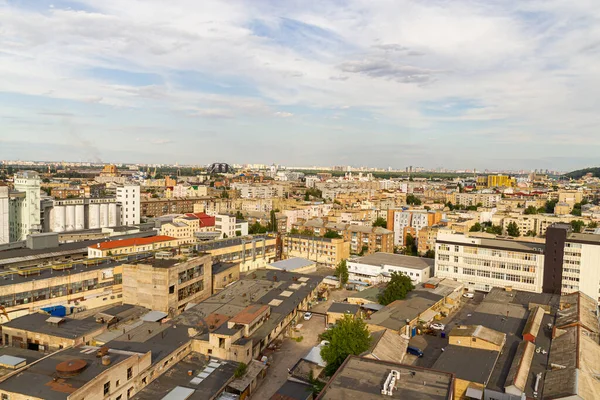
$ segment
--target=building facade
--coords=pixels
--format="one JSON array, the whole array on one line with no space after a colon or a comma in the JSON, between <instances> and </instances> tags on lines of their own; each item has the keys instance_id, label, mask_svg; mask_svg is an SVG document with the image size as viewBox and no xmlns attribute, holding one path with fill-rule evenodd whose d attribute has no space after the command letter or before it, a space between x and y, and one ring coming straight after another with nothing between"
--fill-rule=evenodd
<instances>
[{"instance_id":1,"label":"building facade","mask_svg":"<svg viewBox=\"0 0 600 400\"><path fill-rule=\"evenodd\" d=\"M437 236L435 266L435 277L454 279L464 283L466 287L472 290L489 291L494 287L507 287L519 290L542 293L544 270L544 243L519 242L511 240L485 239L450 233L440 232Z\"/></svg>"},{"instance_id":2,"label":"building facade","mask_svg":"<svg viewBox=\"0 0 600 400\"><path fill-rule=\"evenodd\" d=\"M212 261L210 255L205 254L188 260L175 258L169 259L154 259L144 262L123 265L123 303L143 306L153 310L165 312L172 316L177 315L184 310L188 303L197 303L212 295Z\"/></svg>"},{"instance_id":3,"label":"building facade","mask_svg":"<svg viewBox=\"0 0 600 400\"><path fill-rule=\"evenodd\" d=\"M297 235L287 234L283 239L282 254L284 258L298 257L307 259L331 268L335 268L339 262L348 258L350 254L350 243L341 238L333 239L321 237Z\"/></svg>"},{"instance_id":4,"label":"building facade","mask_svg":"<svg viewBox=\"0 0 600 400\"><path fill-rule=\"evenodd\" d=\"M8 186L0 186L0 244L10 243L10 241L9 206L9 190Z\"/></svg>"},{"instance_id":5,"label":"building facade","mask_svg":"<svg viewBox=\"0 0 600 400\"><path fill-rule=\"evenodd\" d=\"M14 188L17 193L10 196L9 220L11 241L18 241L25 240L27 236L32 233L41 232L40 185L40 177L35 171L22 171L15 174L14 181Z\"/></svg>"},{"instance_id":6,"label":"building facade","mask_svg":"<svg viewBox=\"0 0 600 400\"><path fill-rule=\"evenodd\" d=\"M116 196L117 202L121 203L121 225L138 225L140 222L141 209L140 196L140 185L123 185L118 187L117 186Z\"/></svg>"}]
</instances>

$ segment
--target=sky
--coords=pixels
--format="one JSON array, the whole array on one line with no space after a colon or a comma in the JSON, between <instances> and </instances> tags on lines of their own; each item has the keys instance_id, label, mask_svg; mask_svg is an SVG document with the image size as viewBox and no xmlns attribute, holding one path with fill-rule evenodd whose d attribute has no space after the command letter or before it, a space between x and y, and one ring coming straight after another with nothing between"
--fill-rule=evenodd
<instances>
[{"instance_id":1,"label":"sky","mask_svg":"<svg viewBox=\"0 0 600 400\"><path fill-rule=\"evenodd\" d=\"M152 163L207 164L212 162L281 164L290 166L339 165L403 168L410 165L430 168L525 169L544 168L563 171L600 164L600 1L596 0L239 0L68 0L0 0L0 159Z\"/></svg>"}]
</instances>

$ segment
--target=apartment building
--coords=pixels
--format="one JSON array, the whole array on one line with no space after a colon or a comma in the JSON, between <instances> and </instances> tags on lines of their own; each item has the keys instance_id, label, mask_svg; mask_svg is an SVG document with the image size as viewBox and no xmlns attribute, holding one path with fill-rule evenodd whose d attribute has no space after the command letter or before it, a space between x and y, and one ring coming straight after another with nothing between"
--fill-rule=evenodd
<instances>
[{"instance_id":1,"label":"apartment building","mask_svg":"<svg viewBox=\"0 0 600 400\"><path fill-rule=\"evenodd\" d=\"M343 236L344 240L350 242L350 252L356 254L361 253L366 254L370 254L381 251L381 252L392 253L394 250L394 232L390 230L380 227L353 225L348 225L346 229L343 232Z\"/></svg>"},{"instance_id":2,"label":"apartment building","mask_svg":"<svg viewBox=\"0 0 600 400\"><path fill-rule=\"evenodd\" d=\"M208 196L208 187L200 185L178 184L171 187L167 187L165 190L165 198L169 199L174 198L200 197Z\"/></svg>"},{"instance_id":3,"label":"apartment building","mask_svg":"<svg viewBox=\"0 0 600 400\"><path fill-rule=\"evenodd\" d=\"M437 224L442 220L442 212L437 211L402 209L389 209L387 216L387 229L394 231L394 245L399 246L405 246L406 236L410 233L413 237L417 238L421 229Z\"/></svg>"},{"instance_id":4,"label":"apartment building","mask_svg":"<svg viewBox=\"0 0 600 400\"><path fill-rule=\"evenodd\" d=\"M122 268L123 292L123 302L127 304L138 305L166 313L172 316L176 315L183 311L188 303L197 303L212 295L212 260L210 255L204 254L187 260L175 258L161 259L153 258L134 264L123 264Z\"/></svg>"},{"instance_id":5,"label":"apartment building","mask_svg":"<svg viewBox=\"0 0 600 400\"><path fill-rule=\"evenodd\" d=\"M219 214L215 216L215 231L221 233L221 238L233 237L238 236L244 236L248 235L248 221L238 221L235 216L223 214Z\"/></svg>"},{"instance_id":6,"label":"apartment building","mask_svg":"<svg viewBox=\"0 0 600 400\"><path fill-rule=\"evenodd\" d=\"M437 235L439 231L440 227L436 225L422 228L417 235L417 246L419 255L424 255L427 251L431 250L435 250L435 246Z\"/></svg>"},{"instance_id":7,"label":"apartment building","mask_svg":"<svg viewBox=\"0 0 600 400\"><path fill-rule=\"evenodd\" d=\"M437 237L435 265L435 277L454 279L464 283L466 287L472 290L489 291L494 287L511 288L519 290L541 293L543 288L544 266L544 256L545 244L537 243L498 239L486 239L451 233L440 232Z\"/></svg>"},{"instance_id":8,"label":"apartment building","mask_svg":"<svg viewBox=\"0 0 600 400\"><path fill-rule=\"evenodd\" d=\"M281 184L257 184L237 183L233 183L231 187L236 190L240 190L240 196L243 198L262 198L264 199L278 197L284 197L288 195L288 186Z\"/></svg>"},{"instance_id":9,"label":"apartment building","mask_svg":"<svg viewBox=\"0 0 600 400\"><path fill-rule=\"evenodd\" d=\"M490 208L496 207L498 203L501 199L501 195L494 193L454 193L452 197L453 197L454 201L453 203L457 205L468 206L476 206L480 203L483 207Z\"/></svg>"},{"instance_id":10,"label":"apartment building","mask_svg":"<svg viewBox=\"0 0 600 400\"><path fill-rule=\"evenodd\" d=\"M160 235L165 236L169 236L178 239L180 244L185 243L194 243L197 238L197 234L202 233L207 233L206 237L211 235L207 234L215 231L215 217L211 217L203 213L188 213L181 215L175 216L166 221L162 222L160 229Z\"/></svg>"},{"instance_id":11,"label":"apartment building","mask_svg":"<svg viewBox=\"0 0 600 400\"><path fill-rule=\"evenodd\" d=\"M14 175L14 191L9 193L9 217L8 215L10 238L10 242L25 240L31 233L41 232L42 228L41 223L40 194L40 178L37 172L31 171L21 171Z\"/></svg>"},{"instance_id":12,"label":"apartment building","mask_svg":"<svg viewBox=\"0 0 600 400\"><path fill-rule=\"evenodd\" d=\"M283 241L282 254L283 258L301 257L331 268L335 268L339 262L348 258L350 254L350 243L341 238L332 239L323 237L307 236L289 234L283 237Z\"/></svg>"},{"instance_id":13,"label":"apartment building","mask_svg":"<svg viewBox=\"0 0 600 400\"><path fill-rule=\"evenodd\" d=\"M116 192L116 199L121 205L121 225L138 225L140 222L141 208L140 185L125 184L117 187Z\"/></svg>"},{"instance_id":14,"label":"apartment building","mask_svg":"<svg viewBox=\"0 0 600 400\"><path fill-rule=\"evenodd\" d=\"M0 186L0 245L10 242L9 205L9 190L8 186Z\"/></svg>"},{"instance_id":15,"label":"apartment building","mask_svg":"<svg viewBox=\"0 0 600 400\"><path fill-rule=\"evenodd\" d=\"M148 217L157 217L169 214L180 214L205 211L210 214L208 204L211 199L210 197L201 198L184 198L162 199L146 199L141 202L141 216ZM197 207L201 208L198 211Z\"/></svg>"},{"instance_id":16,"label":"apartment building","mask_svg":"<svg viewBox=\"0 0 600 400\"><path fill-rule=\"evenodd\" d=\"M326 204L314 204L292 207L282 210L283 214L287 217L287 231L291 230L294 224L298 223L301 220L307 221L313 218L320 218L328 216L333 208L333 204Z\"/></svg>"},{"instance_id":17,"label":"apartment building","mask_svg":"<svg viewBox=\"0 0 600 400\"><path fill-rule=\"evenodd\" d=\"M586 219L579 217L574 217L570 215L534 214L533 215L517 214L512 213L510 214L496 214L492 219L493 223L502 226L504 231L506 232L508 225L513 222L518 226L521 236L525 236L529 232L534 232L539 236L545 236L548 228L554 224L559 223L569 223L574 219Z\"/></svg>"},{"instance_id":18,"label":"apartment building","mask_svg":"<svg viewBox=\"0 0 600 400\"><path fill-rule=\"evenodd\" d=\"M489 187L487 188L496 187L512 187L516 186L516 178L505 175L489 175L487 176L478 176L476 182L478 187Z\"/></svg>"}]
</instances>

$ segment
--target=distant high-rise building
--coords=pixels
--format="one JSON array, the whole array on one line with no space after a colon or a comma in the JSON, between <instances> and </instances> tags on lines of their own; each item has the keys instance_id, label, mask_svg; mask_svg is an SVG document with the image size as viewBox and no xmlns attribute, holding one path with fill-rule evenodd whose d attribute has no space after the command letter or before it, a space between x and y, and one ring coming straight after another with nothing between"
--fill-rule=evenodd
<instances>
[{"instance_id":1,"label":"distant high-rise building","mask_svg":"<svg viewBox=\"0 0 600 400\"><path fill-rule=\"evenodd\" d=\"M121 205L121 225L138 225L140 221L141 204L140 199L140 186L138 185L127 184L117 187L116 199Z\"/></svg>"},{"instance_id":2,"label":"distant high-rise building","mask_svg":"<svg viewBox=\"0 0 600 400\"><path fill-rule=\"evenodd\" d=\"M40 190L40 176L34 171L22 171L15 174L14 181L14 186L15 192L9 194L10 199L9 204L10 241L18 241L25 240L29 234L34 233L41 232Z\"/></svg>"},{"instance_id":3,"label":"distant high-rise building","mask_svg":"<svg viewBox=\"0 0 600 400\"><path fill-rule=\"evenodd\" d=\"M10 242L9 217L9 188L6 186L0 186L0 244L4 244Z\"/></svg>"}]
</instances>

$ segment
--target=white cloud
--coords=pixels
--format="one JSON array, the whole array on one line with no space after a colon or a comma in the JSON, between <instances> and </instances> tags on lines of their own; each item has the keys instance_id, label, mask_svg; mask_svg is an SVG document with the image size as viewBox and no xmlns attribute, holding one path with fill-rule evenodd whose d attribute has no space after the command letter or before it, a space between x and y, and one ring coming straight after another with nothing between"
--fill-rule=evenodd
<instances>
[{"instance_id":1,"label":"white cloud","mask_svg":"<svg viewBox=\"0 0 600 400\"><path fill-rule=\"evenodd\" d=\"M160 0L79 0L79 4L94 11L63 9L58 1L53 8L37 11L0 1L0 92L69 100L99 106L146 111L150 115L158 110L172 112L173 125L189 114L207 119L244 121L272 116L282 117L279 123L298 124L310 110L328 110L349 107L352 111L335 116L337 123L354 124L353 111L369 113L402 141L411 132L428 131L412 138L435 137L439 141L456 142L443 136L448 122L463 124L466 133L489 128L471 124L503 124L502 129L519 132L519 137L538 138L551 143L570 136L600 146L600 138L596 133L600 77L600 2L589 0L574 2L563 0L487 2L464 0L445 2L349 0L342 8L337 2L301 3L254 1L183 0L168 8ZM144 85L134 82L101 80L93 71L99 67L133 73L151 73L161 78L163 82ZM471 99L479 106L433 116L423 111L423 102L441 102L447 99ZM192 85L178 77L180 72L202 75L203 85ZM276 112L279 106L301 107L303 111ZM258 21L264 25L266 32L255 31ZM538 152L532 139L530 152ZM41 110L48 113L67 111ZM262 126L254 124L257 133Z\"/></svg>"},{"instance_id":2,"label":"white cloud","mask_svg":"<svg viewBox=\"0 0 600 400\"><path fill-rule=\"evenodd\" d=\"M284 118L288 118L293 116L295 114L288 112L275 112L274 115L278 117Z\"/></svg>"}]
</instances>

